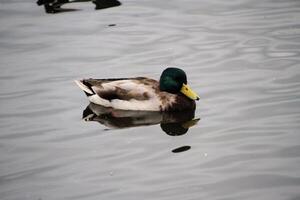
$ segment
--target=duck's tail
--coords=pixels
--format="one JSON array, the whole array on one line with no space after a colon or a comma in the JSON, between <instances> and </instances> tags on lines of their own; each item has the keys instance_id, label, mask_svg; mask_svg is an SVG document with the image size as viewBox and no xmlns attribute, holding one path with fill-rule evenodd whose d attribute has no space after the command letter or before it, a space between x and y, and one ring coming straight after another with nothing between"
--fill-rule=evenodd
<instances>
[{"instance_id":1,"label":"duck's tail","mask_svg":"<svg viewBox=\"0 0 300 200\"><path fill-rule=\"evenodd\" d=\"M95 94L95 93L92 89L90 85L86 84L85 84L84 80L74 80L75 82L81 90L83 90L87 96L90 96Z\"/></svg>"}]
</instances>

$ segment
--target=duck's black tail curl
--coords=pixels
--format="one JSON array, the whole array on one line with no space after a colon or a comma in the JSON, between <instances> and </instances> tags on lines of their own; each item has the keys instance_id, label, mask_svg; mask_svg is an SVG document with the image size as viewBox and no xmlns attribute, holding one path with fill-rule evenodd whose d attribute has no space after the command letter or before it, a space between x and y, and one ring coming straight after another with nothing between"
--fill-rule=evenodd
<instances>
[{"instance_id":1,"label":"duck's black tail curl","mask_svg":"<svg viewBox=\"0 0 300 200\"><path fill-rule=\"evenodd\" d=\"M95 93L92 88L91 86L92 85L87 82L88 81L82 80L75 80L76 85L77 84L80 89L82 89L87 96L91 96L95 94Z\"/></svg>"}]
</instances>

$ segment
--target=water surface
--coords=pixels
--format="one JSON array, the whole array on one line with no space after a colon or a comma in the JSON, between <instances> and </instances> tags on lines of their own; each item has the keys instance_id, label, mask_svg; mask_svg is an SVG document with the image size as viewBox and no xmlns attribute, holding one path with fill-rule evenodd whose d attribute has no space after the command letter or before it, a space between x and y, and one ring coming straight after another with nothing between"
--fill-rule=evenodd
<instances>
[{"instance_id":1,"label":"water surface","mask_svg":"<svg viewBox=\"0 0 300 200\"><path fill-rule=\"evenodd\" d=\"M300 2L291 0L273 1L244 0L238 1L200 1L195 0L151 1L123 1L119 7L95 11L91 2L66 5L78 11L47 15L42 8L28 0L1 0L0 5L0 108L0 195L2 200L75 199L162 199L263 199L279 199L294 200L300 198L300 134ZM112 129L95 122L86 122L81 119L83 112L89 104L84 95L73 82L74 79L92 77L96 78L148 76L157 79L166 66L179 66L187 72L190 86L201 95L194 118L202 118L185 133L174 136L166 133L159 122L152 125L118 129Z\"/></svg>"}]
</instances>

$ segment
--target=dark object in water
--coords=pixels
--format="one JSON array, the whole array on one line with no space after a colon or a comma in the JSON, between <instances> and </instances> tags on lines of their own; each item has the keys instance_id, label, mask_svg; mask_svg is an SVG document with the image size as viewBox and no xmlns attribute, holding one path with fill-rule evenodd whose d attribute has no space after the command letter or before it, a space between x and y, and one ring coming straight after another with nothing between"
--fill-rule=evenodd
<instances>
[{"instance_id":1,"label":"dark object in water","mask_svg":"<svg viewBox=\"0 0 300 200\"><path fill-rule=\"evenodd\" d=\"M59 11L61 5L69 2L69 0L39 0L36 2L38 6L44 5L44 6L46 13L54 13L58 12L58 9Z\"/></svg>"},{"instance_id":2,"label":"dark object in water","mask_svg":"<svg viewBox=\"0 0 300 200\"><path fill-rule=\"evenodd\" d=\"M96 5L95 9L97 10L98 9L102 9L118 6L119 6L122 4L117 0L95 0L92 2Z\"/></svg>"},{"instance_id":3,"label":"dark object in water","mask_svg":"<svg viewBox=\"0 0 300 200\"><path fill-rule=\"evenodd\" d=\"M38 6L44 5L45 11L47 13L54 13L68 11L73 10L75 9L61 9L61 7L63 4L70 3L83 2L87 2L91 1L96 5L95 10L102 9L118 6L122 4L117 0L38 0L37 3Z\"/></svg>"},{"instance_id":4,"label":"dark object in water","mask_svg":"<svg viewBox=\"0 0 300 200\"><path fill-rule=\"evenodd\" d=\"M183 147L179 147L177 148L172 150L173 153L180 153L188 150L191 149L191 146L181 146Z\"/></svg>"}]
</instances>

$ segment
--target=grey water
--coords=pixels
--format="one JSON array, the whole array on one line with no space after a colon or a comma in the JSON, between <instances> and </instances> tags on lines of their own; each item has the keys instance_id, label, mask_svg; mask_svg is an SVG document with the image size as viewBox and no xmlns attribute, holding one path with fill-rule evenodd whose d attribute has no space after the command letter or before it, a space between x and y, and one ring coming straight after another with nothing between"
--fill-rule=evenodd
<instances>
[{"instance_id":1,"label":"grey water","mask_svg":"<svg viewBox=\"0 0 300 200\"><path fill-rule=\"evenodd\" d=\"M122 6L95 11L91 2L64 5L75 11L52 14L47 14L31 0L0 0L0 200L33 200L84 199L93 200L120 199L124 200L153 199L167 200L230 199L293 200L300 199L300 0L235 0L231 1L211 0L174 0L168 1L122 0ZM82 78L111 78L145 76L158 79L163 69L170 66L177 66L186 71L190 85L201 97L193 117L199 120L179 134L171 134L175 124L163 124L160 116L141 116L139 126L113 127L107 125L122 125L111 116L104 122L101 117L87 122L81 118L89 103L84 95L72 80ZM127 116L131 123L136 122Z\"/></svg>"}]
</instances>

